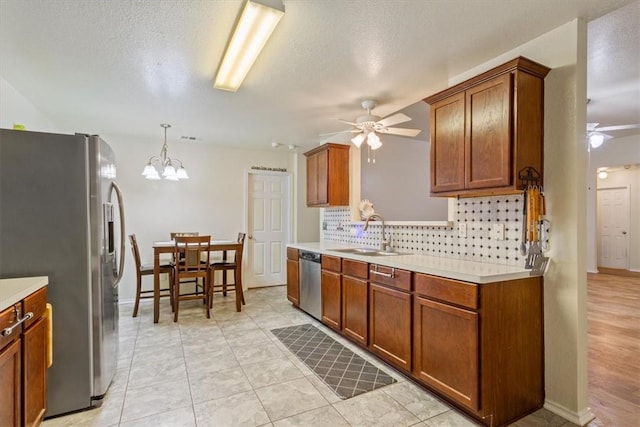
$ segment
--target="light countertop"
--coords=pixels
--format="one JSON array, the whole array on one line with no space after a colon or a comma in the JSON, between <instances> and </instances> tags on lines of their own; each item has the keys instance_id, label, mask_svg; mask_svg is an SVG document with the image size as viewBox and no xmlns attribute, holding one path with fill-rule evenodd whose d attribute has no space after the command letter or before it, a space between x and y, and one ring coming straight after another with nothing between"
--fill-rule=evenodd
<instances>
[{"instance_id":1,"label":"light countertop","mask_svg":"<svg viewBox=\"0 0 640 427\"><path fill-rule=\"evenodd\" d=\"M36 277L13 278L7 279L0 279L0 312L28 296L34 292L40 289L48 284L48 276L38 276Z\"/></svg>"},{"instance_id":2,"label":"light countertop","mask_svg":"<svg viewBox=\"0 0 640 427\"><path fill-rule=\"evenodd\" d=\"M433 275L451 279L482 284L526 278L531 276L530 270L517 266L510 266L449 258L420 255L372 256L340 252L335 251L339 249L353 248L355 246L329 242L311 242L307 243L293 243L286 245L292 248L345 258Z\"/></svg>"}]
</instances>

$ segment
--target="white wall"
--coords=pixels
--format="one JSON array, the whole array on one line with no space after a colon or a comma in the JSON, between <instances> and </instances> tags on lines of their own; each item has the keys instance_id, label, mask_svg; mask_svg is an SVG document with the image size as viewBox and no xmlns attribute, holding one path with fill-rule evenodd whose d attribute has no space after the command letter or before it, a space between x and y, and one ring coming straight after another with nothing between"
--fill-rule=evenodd
<instances>
[{"instance_id":1,"label":"white wall","mask_svg":"<svg viewBox=\"0 0 640 427\"><path fill-rule=\"evenodd\" d=\"M587 174L588 185L587 200L587 272L597 272L597 221L596 188L601 188L601 185L613 181L608 178L604 182L596 178L598 167L612 167L633 164L640 164L640 136L636 135L607 141L600 147L590 151L590 164ZM640 213L636 200L640 197L640 181L629 180L631 198L630 203L630 217L631 228L629 232L629 250L630 270L640 271L640 230L637 224Z\"/></svg>"},{"instance_id":2,"label":"white wall","mask_svg":"<svg viewBox=\"0 0 640 427\"><path fill-rule=\"evenodd\" d=\"M171 231L196 231L222 239L226 238L235 239L239 231L244 231L247 214L245 210L245 180L247 171L253 166L262 166L292 170L295 163L289 152L281 150L248 150L214 146L210 144L186 143L173 143L169 137L169 155L182 160L190 176L189 180L177 182L145 180L140 174L149 157L158 153L162 144L161 136L157 141L143 141L113 137L104 134L104 138L113 148L117 156L118 172L117 181L122 189L126 214L126 234L136 233L143 262L152 262L152 241L167 240ZM132 257L128 248L125 271L121 286L120 298L123 302L134 297L135 273ZM298 181L294 174L292 182Z\"/></svg>"},{"instance_id":3,"label":"white wall","mask_svg":"<svg viewBox=\"0 0 640 427\"><path fill-rule=\"evenodd\" d=\"M55 125L39 110L27 99L20 93L8 82L0 75L0 127L8 129L12 129L15 123L25 126L26 130L30 130L46 132L60 132L60 129Z\"/></svg>"},{"instance_id":4,"label":"white wall","mask_svg":"<svg viewBox=\"0 0 640 427\"><path fill-rule=\"evenodd\" d=\"M552 68L545 81L545 177L544 181L548 216L552 224L551 249L548 255L553 259L545 279L544 291L545 311L545 407L576 424L583 425L593 416L588 407L586 300L586 215L585 211L587 155L585 140L586 118L586 82L587 26L585 22L576 20L557 28L517 48L450 80L450 86L521 55Z\"/></svg>"}]
</instances>

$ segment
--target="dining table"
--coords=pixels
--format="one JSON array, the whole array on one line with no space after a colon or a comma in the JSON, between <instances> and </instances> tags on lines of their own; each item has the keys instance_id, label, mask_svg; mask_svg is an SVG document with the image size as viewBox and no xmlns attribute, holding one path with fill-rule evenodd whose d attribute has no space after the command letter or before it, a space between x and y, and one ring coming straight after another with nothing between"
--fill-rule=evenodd
<instances>
[{"instance_id":1,"label":"dining table","mask_svg":"<svg viewBox=\"0 0 640 427\"><path fill-rule=\"evenodd\" d=\"M159 319L160 282L160 255L166 253L173 253L175 249L175 242L172 240L167 240L163 241L153 241L154 261L154 271L153 304L154 306L153 311L154 323L158 323ZM211 252L224 252L229 251L242 250L242 244L231 240L221 240L211 239L209 244L208 251Z\"/></svg>"}]
</instances>

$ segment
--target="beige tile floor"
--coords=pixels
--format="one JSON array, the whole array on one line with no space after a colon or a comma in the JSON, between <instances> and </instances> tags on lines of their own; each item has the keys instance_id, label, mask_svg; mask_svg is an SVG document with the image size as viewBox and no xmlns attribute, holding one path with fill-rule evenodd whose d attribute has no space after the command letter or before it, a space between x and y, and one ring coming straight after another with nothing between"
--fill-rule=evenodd
<instances>
[{"instance_id":1,"label":"beige tile floor","mask_svg":"<svg viewBox=\"0 0 640 427\"><path fill-rule=\"evenodd\" d=\"M246 306L237 314L233 295L226 298L216 295L211 319L206 319L202 305L196 302L181 303L179 323L173 323L168 300L162 300L160 323L152 324L152 304L143 304L138 318L131 318L132 305L120 305L120 340L118 370L102 407L44 421L43 426L141 427L150 426L184 427L225 426L401 426L458 427L479 425L405 378L405 377L295 308L286 299L284 286L246 291ZM270 333L270 329L301 323L312 323L397 379L397 383L342 401ZM513 424L519 427L566 427L574 425L543 409Z\"/></svg>"}]
</instances>

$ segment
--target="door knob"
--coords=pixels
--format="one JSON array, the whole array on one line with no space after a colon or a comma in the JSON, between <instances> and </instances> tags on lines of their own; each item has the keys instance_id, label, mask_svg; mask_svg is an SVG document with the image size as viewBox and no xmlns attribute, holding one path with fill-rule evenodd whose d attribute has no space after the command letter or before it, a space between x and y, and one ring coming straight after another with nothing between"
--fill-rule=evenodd
<instances>
[{"instance_id":1,"label":"door knob","mask_svg":"<svg viewBox=\"0 0 640 427\"><path fill-rule=\"evenodd\" d=\"M249 240L250 239L253 239L253 236L252 235L248 235Z\"/></svg>"},{"instance_id":2,"label":"door knob","mask_svg":"<svg viewBox=\"0 0 640 427\"><path fill-rule=\"evenodd\" d=\"M622 234L625 235L628 233L626 231L622 231Z\"/></svg>"}]
</instances>

